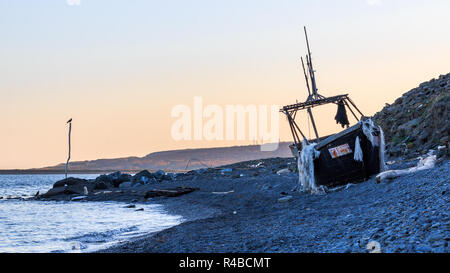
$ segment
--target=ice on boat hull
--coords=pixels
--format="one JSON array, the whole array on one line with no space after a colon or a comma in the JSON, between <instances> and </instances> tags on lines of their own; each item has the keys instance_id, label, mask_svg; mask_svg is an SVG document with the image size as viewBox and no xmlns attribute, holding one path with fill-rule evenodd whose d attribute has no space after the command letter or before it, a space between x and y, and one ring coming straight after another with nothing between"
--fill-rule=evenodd
<instances>
[{"instance_id":1,"label":"ice on boat hull","mask_svg":"<svg viewBox=\"0 0 450 273\"><path fill-rule=\"evenodd\" d=\"M353 126L341 132L331 136L320 139L318 144L312 143L308 145L304 142L300 145L291 145L292 152L298 157L299 163L299 184L303 190L312 192L321 186L331 187L345 184L365 181L371 176L384 170L384 136L380 127L375 125L370 119L366 118ZM306 165L304 158L314 158ZM305 153L311 153L311 156L306 155ZM314 174L312 178L310 174Z\"/></svg>"}]
</instances>

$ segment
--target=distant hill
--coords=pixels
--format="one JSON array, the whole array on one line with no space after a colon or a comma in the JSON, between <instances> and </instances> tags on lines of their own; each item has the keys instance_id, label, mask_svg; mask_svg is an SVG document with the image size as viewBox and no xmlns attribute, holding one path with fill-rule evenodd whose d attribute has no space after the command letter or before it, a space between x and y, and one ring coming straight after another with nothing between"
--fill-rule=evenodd
<instances>
[{"instance_id":1,"label":"distant hill","mask_svg":"<svg viewBox=\"0 0 450 273\"><path fill-rule=\"evenodd\" d=\"M107 171L118 170L125 171L156 170L160 169L171 170L185 170L187 166L188 170L206 167L212 167L230 164L243 161L277 157L291 157L292 155L288 146L291 143L285 142L281 142L277 150L272 152L262 152L259 145L207 148L164 151L152 153L142 157L130 157L111 159L101 159L89 161L70 162L70 172L93 171ZM64 171L65 163L54 166L29 170L26 171L45 172L59 172Z\"/></svg>"}]
</instances>

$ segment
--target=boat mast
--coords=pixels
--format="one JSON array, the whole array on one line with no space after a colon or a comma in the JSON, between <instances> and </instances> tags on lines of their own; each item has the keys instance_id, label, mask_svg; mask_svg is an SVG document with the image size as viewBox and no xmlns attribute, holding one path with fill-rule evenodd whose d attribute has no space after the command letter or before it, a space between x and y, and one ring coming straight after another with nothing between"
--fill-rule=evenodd
<instances>
[{"instance_id":1,"label":"boat mast","mask_svg":"<svg viewBox=\"0 0 450 273\"><path fill-rule=\"evenodd\" d=\"M309 83L308 75L307 75L303 59L303 57L301 57L302 66L305 78L307 88L308 92L308 99L306 100L309 100L311 96L311 93Z\"/></svg>"},{"instance_id":2,"label":"boat mast","mask_svg":"<svg viewBox=\"0 0 450 273\"><path fill-rule=\"evenodd\" d=\"M307 88L308 96L305 102L299 103L298 101L294 104L285 106L279 111L285 114L288 120L293 137L295 148L296 146L299 152L302 148L302 139L308 143L308 140L299 127L295 120L298 111L303 110L307 110L309 120L312 124L317 142L320 140L311 108L322 105L331 103L336 104L343 102L345 106L347 106L357 121L359 120L356 114L351 107L352 105L358 113L364 116L348 96L348 94L339 95L330 97L325 97L318 93L318 91L315 77L315 73L312 62L312 56L306 29L304 26L304 33L305 35L308 53L306 55L306 63L307 67L305 67L305 63L302 56L301 60Z\"/></svg>"},{"instance_id":3,"label":"boat mast","mask_svg":"<svg viewBox=\"0 0 450 273\"><path fill-rule=\"evenodd\" d=\"M312 89L312 94L313 92L314 99L318 99L318 95L317 88L314 71L312 63L312 59L311 54L308 37L307 34L306 28L304 25L304 30L306 41L308 53L307 58L307 63L309 70L310 77Z\"/></svg>"},{"instance_id":4,"label":"boat mast","mask_svg":"<svg viewBox=\"0 0 450 273\"><path fill-rule=\"evenodd\" d=\"M307 64L309 72L310 80L311 80L312 94L311 93L308 82L308 78L306 74L303 62L303 58L302 60L302 64L304 71L309 95L307 101L313 101L318 99L317 87L316 84L314 72L313 68L312 63L310 48L307 34L306 29L304 25L304 30L307 46L308 51L308 55L306 57ZM319 136L311 109L312 108L308 108L307 111L310 117L311 122L315 133L317 143L319 140Z\"/></svg>"}]
</instances>

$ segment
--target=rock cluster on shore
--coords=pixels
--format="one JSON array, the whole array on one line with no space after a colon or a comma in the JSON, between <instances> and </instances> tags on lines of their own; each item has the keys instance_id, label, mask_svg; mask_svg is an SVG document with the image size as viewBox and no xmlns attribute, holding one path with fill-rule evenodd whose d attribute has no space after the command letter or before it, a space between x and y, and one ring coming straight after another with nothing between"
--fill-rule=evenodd
<instances>
[{"instance_id":1,"label":"rock cluster on shore","mask_svg":"<svg viewBox=\"0 0 450 273\"><path fill-rule=\"evenodd\" d=\"M448 137L450 133L450 117L449 113L450 103L450 73L421 84L417 87L405 93L392 104L388 104L379 112L375 114L374 121L383 128L387 145L386 150L387 155L392 157L405 156L413 157L427 152L431 149L435 149L439 146L446 146L448 149ZM444 153L449 153L447 148Z\"/></svg>"},{"instance_id":2,"label":"rock cluster on shore","mask_svg":"<svg viewBox=\"0 0 450 273\"><path fill-rule=\"evenodd\" d=\"M152 173L146 170L144 170L134 175L118 172L120 171L109 174L104 174L99 176L95 179L88 180L79 178L68 177L59 181L55 182L52 188L44 194L37 196L39 198L48 198L60 195L87 195L90 193L111 189L133 189L143 185L149 185L164 181L171 181L174 179L175 175L171 173L166 173L162 170Z\"/></svg>"}]
</instances>

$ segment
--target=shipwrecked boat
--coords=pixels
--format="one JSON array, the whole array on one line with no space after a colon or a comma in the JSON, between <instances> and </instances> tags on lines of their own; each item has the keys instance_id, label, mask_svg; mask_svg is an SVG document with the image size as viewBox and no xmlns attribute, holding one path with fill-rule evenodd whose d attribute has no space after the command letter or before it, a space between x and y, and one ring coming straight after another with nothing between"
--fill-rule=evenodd
<instances>
[{"instance_id":1,"label":"shipwrecked boat","mask_svg":"<svg viewBox=\"0 0 450 273\"><path fill-rule=\"evenodd\" d=\"M289 123L294 142L290 147L293 154L298 159L299 179L300 190L316 192L323 188L364 181L373 175L383 171L385 165L384 160L384 135L382 129L378 126L368 117L364 116L347 94L325 97L318 93L306 28L304 28L307 48L308 52L306 56L306 67L302 56L301 60L306 83L308 96L305 102L285 106L279 111L285 114ZM317 130L312 108L328 104L337 104L336 122L347 128L336 134L320 137ZM306 110L316 138L307 139L296 121L297 112ZM347 108L356 120L356 124L351 127L347 114Z\"/></svg>"}]
</instances>

